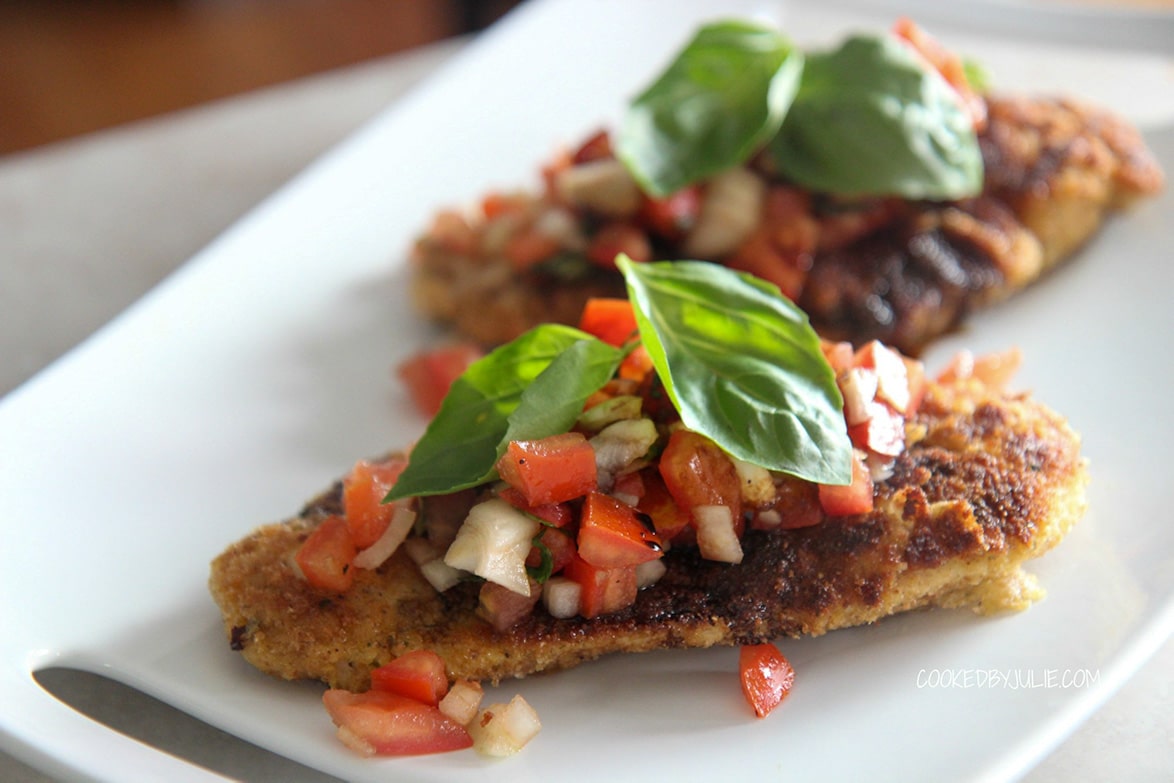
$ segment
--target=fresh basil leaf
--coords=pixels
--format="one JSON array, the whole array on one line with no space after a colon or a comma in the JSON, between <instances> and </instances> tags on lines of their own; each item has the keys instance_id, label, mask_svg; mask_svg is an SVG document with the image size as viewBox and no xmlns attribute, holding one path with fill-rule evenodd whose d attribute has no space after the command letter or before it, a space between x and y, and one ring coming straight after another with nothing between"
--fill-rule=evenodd
<instances>
[{"instance_id":1,"label":"fresh basil leaf","mask_svg":"<svg viewBox=\"0 0 1174 783\"><path fill-rule=\"evenodd\" d=\"M521 394L517 408L508 416L508 427L502 443L502 450L510 441L536 439L569 431L583 411L587 398L602 387L614 376L625 352L597 339L589 337L573 343L551 361L548 367Z\"/></svg>"},{"instance_id":2,"label":"fresh basil leaf","mask_svg":"<svg viewBox=\"0 0 1174 783\"><path fill-rule=\"evenodd\" d=\"M808 55L800 88L782 126L770 147L780 171L800 185L815 190L847 195L896 195L917 199L954 199L976 195L982 189L982 158L971 119L946 81L934 70L924 67L908 47L889 36L854 36L834 51Z\"/></svg>"},{"instance_id":3,"label":"fresh basil leaf","mask_svg":"<svg viewBox=\"0 0 1174 783\"><path fill-rule=\"evenodd\" d=\"M613 377L624 352L574 328L544 323L473 363L453 384L440 409L410 453L408 465L384 500L452 492L483 483L496 477L495 464L511 440L538 438L567 431L581 412L586 398Z\"/></svg>"},{"instance_id":4,"label":"fresh basil leaf","mask_svg":"<svg viewBox=\"0 0 1174 783\"><path fill-rule=\"evenodd\" d=\"M805 314L767 282L716 264L698 261L637 263L622 255L616 261L627 282L644 345L685 426L708 437L733 456L751 463L827 485L850 483L851 447L843 415L842 400L835 379Z\"/></svg>"},{"instance_id":5,"label":"fresh basil leaf","mask_svg":"<svg viewBox=\"0 0 1174 783\"><path fill-rule=\"evenodd\" d=\"M659 197L743 162L777 132L798 88L804 57L779 32L764 26L738 21L724 21L702 27L657 80L631 103L620 126L616 152L645 191Z\"/></svg>"}]
</instances>

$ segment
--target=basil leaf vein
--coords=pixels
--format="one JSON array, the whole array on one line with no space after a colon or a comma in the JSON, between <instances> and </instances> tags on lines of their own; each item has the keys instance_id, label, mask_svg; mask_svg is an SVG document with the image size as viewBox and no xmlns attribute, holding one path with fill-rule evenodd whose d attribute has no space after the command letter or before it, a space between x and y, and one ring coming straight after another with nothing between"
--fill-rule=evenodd
<instances>
[{"instance_id":1,"label":"basil leaf vein","mask_svg":"<svg viewBox=\"0 0 1174 783\"><path fill-rule=\"evenodd\" d=\"M806 315L767 282L715 264L696 261L636 264L623 255L616 262L625 276L645 347L685 425L711 439L735 458L819 483L844 485L850 481L851 447L844 420L841 394Z\"/></svg>"}]
</instances>

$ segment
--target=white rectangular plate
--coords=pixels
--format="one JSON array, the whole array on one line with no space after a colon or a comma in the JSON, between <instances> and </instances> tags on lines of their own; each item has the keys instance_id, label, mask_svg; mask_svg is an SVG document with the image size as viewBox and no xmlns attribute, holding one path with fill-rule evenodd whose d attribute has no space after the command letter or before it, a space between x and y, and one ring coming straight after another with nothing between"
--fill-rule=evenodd
<instances>
[{"instance_id":1,"label":"white rectangular plate","mask_svg":"<svg viewBox=\"0 0 1174 783\"><path fill-rule=\"evenodd\" d=\"M0 745L36 763L101 779L202 779L204 774L84 719L40 689L32 674L48 666L66 666L110 675L263 747L347 780L591 780L621 773L634 779L724 779L729 773L799 780L1004 780L1019 775L1094 709L1168 636L1174 623L1174 534L1167 494L1173 342L1168 296L1174 287L1170 193L1114 222L1067 267L932 350L931 368L962 345L982 352L1019 345L1027 358L1018 382L1067 416L1084 437L1093 472L1090 513L1065 543L1034 568L1050 595L1027 613L994 619L939 611L782 645L798 671L798 684L785 706L764 721L751 718L738 690L733 650L674 652L612 658L562 674L506 684L495 697L520 692L538 709L545 729L522 754L495 764L468 752L420 759L360 760L338 743L313 685L281 683L256 673L229 650L205 587L209 560L258 524L286 517L360 457L410 442L423 428L389 371L397 361L437 336L413 315L406 292L408 247L435 208L469 202L487 189L537 185L536 165L558 148L615 119L622 104L706 18L750 14L778 21L800 44L833 41L850 29L885 27L892 18L763 2L703 0L672 3L546 1L529 3L416 91L294 181L93 339L7 398L0 408L0 472L4 541L0 549ZM944 24L934 30L951 45L985 63L1003 90L1069 92L1118 110L1142 127L1167 171L1174 171L1174 69L1168 58L977 35Z\"/></svg>"}]
</instances>

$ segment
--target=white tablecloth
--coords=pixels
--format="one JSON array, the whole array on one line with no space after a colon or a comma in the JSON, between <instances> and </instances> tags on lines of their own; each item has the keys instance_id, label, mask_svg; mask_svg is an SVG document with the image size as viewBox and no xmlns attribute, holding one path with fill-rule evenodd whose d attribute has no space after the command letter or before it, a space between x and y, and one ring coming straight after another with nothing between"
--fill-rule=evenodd
<instances>
[{"instance_id":1,"label":"white tablecloth","mask_svg":"<svg viewBox=\"0 0 1174 783\"><path fill-rule=\"evenodd\" d=\"M391 102L454 53L462 43L455 40L394 57L0 160L0 396L13 388L94 332L317 156ZM1174 712L1170 708L1174 645L1168 641L1150 662L1070 738L1025 778L1032 783L1171 780L1174 775ZM74 705L131 734L242 780L324 781L330 779L259 751L134 692L88 676L54 680ZM0 754L0 780L10 783L39 783L50 779L16 759ZM232 147L231 163L221 152Z\"/></svg>"}]
</instances>

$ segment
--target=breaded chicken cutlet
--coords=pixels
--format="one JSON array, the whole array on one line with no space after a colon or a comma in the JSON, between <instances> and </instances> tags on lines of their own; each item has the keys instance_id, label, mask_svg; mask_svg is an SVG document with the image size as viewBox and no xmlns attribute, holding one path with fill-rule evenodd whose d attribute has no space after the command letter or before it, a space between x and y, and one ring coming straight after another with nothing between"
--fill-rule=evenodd
<instances>
[{"instance_id":1,"label":"breaded chicken cutlet","mask_svg":"<svg viewBox=\"0 0 1174 783\"><path fill-rule=\"evenodd\" d=\"M750 206L758 216L750 230L733 244L703 246L678 225L665 230L663 220L650 220L641 197L622 205L552 186L542 192L512 194L490 207L490 216L445 211L416 243L412 263L414 301L423 314L486 346L506 342L541 321L574 323L588 297L624 295L621 277L592 254L642 246L655 259L695 258L720 262L772 280L804 309L822 336L861 344L874 338L914 356L936 338L955 330L971 313L1012 296L1070 257L1096 234L1109 215L1161 190L1165 176L1135 129L1111 113L1069 100L994 96L984 99L988 120L979 137L985 174L983 192L977 197L948 202L879 198L849 200L808 192L781 179L760 161L738 170L740 181L761 194ZM624 175L604 135L592 138L574 154L569 170L610 167L611 176L622 182Z\"/></svg>"},{"instance_id":2,"label":"breaded chicken cutlet","mask_svg":"<svg viewBox=\"0 0 1174 783\"><path fill-rule=\"evenodd\" d=\"M974 378L930 386L918 412L906 424L908 446L892 465L891 476L876 483L874 511L863 515L824 519L801 529L746 530L743 561L737 565L702 559L692 547L673 548L662 557L667 572L623 611L593 618L554 618L540 608L508 630L498 632L478 614L478 585L467 582L438 593L401 549L377 570L358 570L353 587L342 593L325 592L309 585L293 565L295 553L319 523L341 510L341 482L309 504L295 520L263 527L226 550L213 563L209 588L222 612L227 639L254 667L281 678L320 680L338 689L365 690L372 669L409 650L429 648L442 656L452 677L495 681L566 668L613 653L752 643L786 636L819 635L835 629L868 624L897 613L929 607L968 607L982 613L1022 609L1038 596L1038 588L1021 566L1054 547L1084 512L1087 475L1077 436L1062 418L1027 395L1003 393ZM787 516L789 500L778 500L778 511Z\"/></svg>"}]
</instances>

